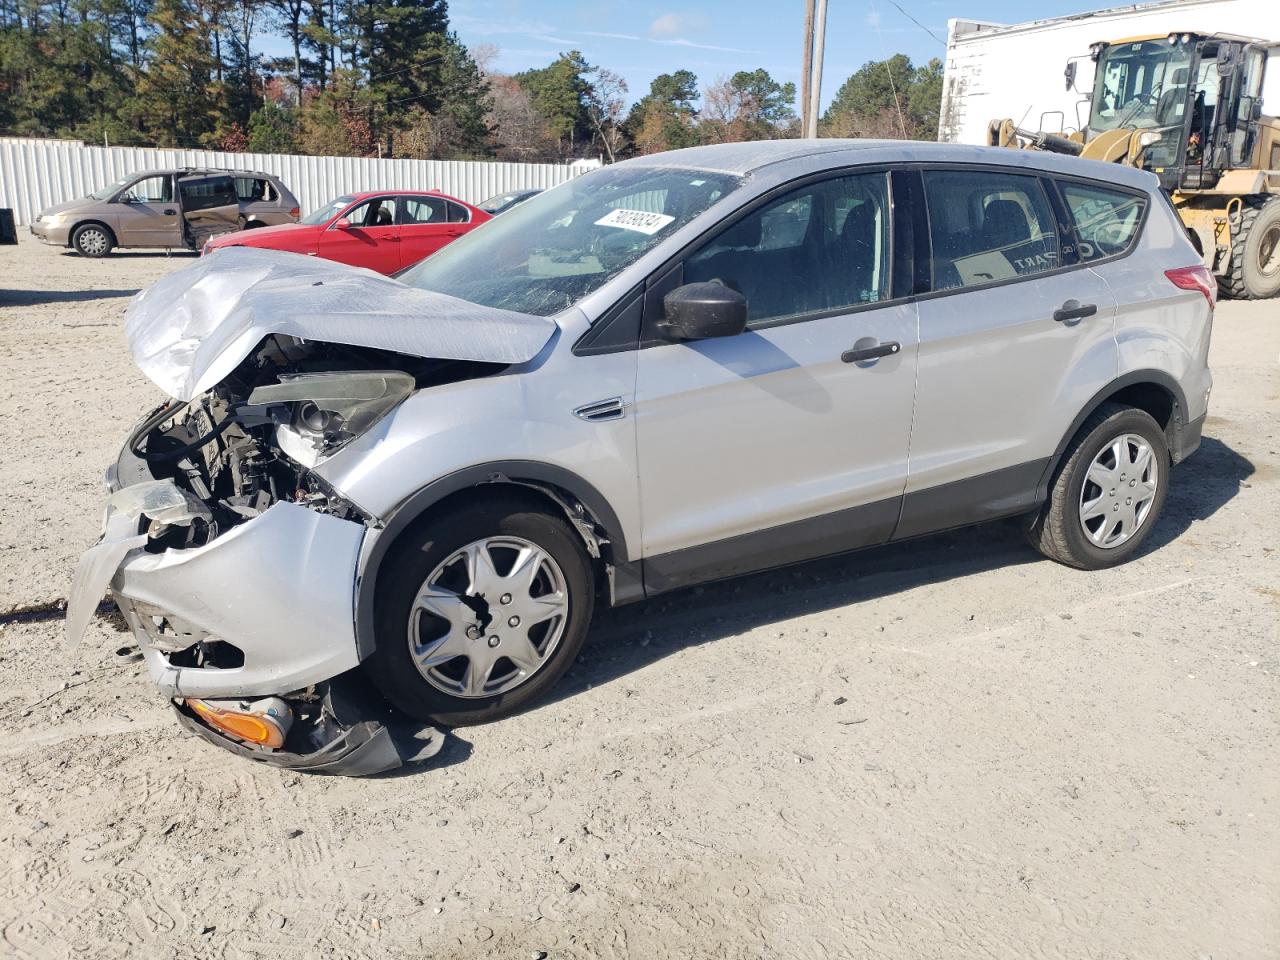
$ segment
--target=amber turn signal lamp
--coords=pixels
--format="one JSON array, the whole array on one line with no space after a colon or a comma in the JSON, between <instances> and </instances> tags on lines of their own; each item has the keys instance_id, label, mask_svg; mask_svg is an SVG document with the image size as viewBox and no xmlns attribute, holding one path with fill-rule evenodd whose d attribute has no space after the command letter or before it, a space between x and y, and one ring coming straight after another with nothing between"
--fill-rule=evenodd
<instances>
[{"instance_id":1,"label":"amber turn signal lamp","mask_svg":"<svg viewBox=\"0 0 1280 960\"><path fill-rule=\"evenodd\" d=\"M198 699L188 699L184 702L211 726L238 739L272 749L277 749L284 745L284 730L270 717L259 714L242 713L218 708Z\"/></svg>"}]
</instances>

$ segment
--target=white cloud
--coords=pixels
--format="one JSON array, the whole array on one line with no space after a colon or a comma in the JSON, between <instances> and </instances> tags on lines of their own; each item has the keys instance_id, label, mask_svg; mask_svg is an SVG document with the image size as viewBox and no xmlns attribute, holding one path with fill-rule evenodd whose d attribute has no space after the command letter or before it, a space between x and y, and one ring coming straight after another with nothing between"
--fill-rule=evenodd
<instances>
[{"instance_id":1,"label":"white cloud","mask_svg":"<svg viewBox=\"0 0 1280 960\"><path fill-rule=\"evenodd\" d=\"M709 22L705 16L698 14L685 14L667 13L660 16L651 23L649 29L649 35L655 39L666 38L678 38L685 34L702 30L708 26Z\"/></svg>"}]
</instances>

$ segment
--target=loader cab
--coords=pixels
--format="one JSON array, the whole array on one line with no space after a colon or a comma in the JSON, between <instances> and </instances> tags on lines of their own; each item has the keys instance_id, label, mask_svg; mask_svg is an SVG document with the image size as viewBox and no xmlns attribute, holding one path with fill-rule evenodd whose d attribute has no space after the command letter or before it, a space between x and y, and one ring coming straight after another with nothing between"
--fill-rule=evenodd
<instances>
[{"instance_id":1,"label":"loader cab","mask_svg":"<svg viewBox=\"0 0 1280 960\"><path fill-rule=\"evenodd\" d=\"M1089 121L1085 133L1086 143L1124 131L1136 132L1141 150L1139 166L1157 174L1166 190L1211 189L1227 169L1251 166L1261 113L1261 95L1267 48L1246 38L1178 32L1164 37L1149 37L1095 45L1092 50L1096 66Z\"/></svg>"}]
</instances>

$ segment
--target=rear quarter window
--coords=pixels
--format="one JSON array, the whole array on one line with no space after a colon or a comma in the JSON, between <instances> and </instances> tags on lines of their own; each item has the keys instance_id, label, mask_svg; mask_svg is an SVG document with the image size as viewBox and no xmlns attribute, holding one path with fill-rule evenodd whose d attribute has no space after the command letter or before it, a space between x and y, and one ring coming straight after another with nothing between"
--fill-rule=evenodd
<instances>
[{"instance_id":1,"label":"rear quarter window","mask_svg":"<svg viewBox=\"0 0 1280 960\"><path fill-rule=\"evenodd\" d=\"M1059 188L1073 220L1078 239L1080 261L1091 262L1128 252L1134 245L1139 235L1147 204L1145 196L1103 187L1070 182L1059 182Z\"/></svg>"}]
</instances>

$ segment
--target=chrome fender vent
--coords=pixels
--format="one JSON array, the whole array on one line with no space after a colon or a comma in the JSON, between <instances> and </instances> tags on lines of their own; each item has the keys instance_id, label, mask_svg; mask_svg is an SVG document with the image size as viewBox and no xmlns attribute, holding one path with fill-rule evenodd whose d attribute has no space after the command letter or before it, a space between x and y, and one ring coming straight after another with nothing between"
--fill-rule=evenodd
<instances>
[{"instance_id":1,"label":"chrome fender vent","mask_svg":"<svg viewBox=\"0 0 1280 960\"><path fill-rule=\"evenodd\" d=\"M586 422L599 422L619 419L623 417L628 403L619 396L587 404L574 409L573 414Z\"/></svg>"}]
</instances>

